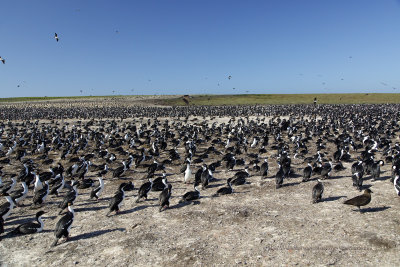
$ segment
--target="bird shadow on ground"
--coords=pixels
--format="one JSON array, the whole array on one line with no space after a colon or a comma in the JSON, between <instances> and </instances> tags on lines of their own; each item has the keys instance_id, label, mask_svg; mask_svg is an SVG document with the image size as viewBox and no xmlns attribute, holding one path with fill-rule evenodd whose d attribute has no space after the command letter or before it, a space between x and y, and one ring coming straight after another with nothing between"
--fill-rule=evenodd
<instances>
[{"instance_id":1,"label":"bird shadow on ground","mask_svg":"<svg viewBox=\"0 0 400 267\"><path fill-rule=\"evenodd\" d=\"M333 197L324 198L320 201L322 202L326 202L335 201L345 197L347 196L335 196Z\"/></svg>"},{"instance_id":2,"label":"bird shadow on ground","mask_svg":"<svg viewBox=\"0 0 400 267\"><path fill-rule=\"evenodd\" d=\"M388 209L392 207L387 206L383 206L381 207L377 207L369 208L361 209L361 213L377 212L383 211Z\"/></svg>"},{"instance_id":3,"label":"bird shadow on ground","mask_svg":"<svg viewBox=\"0 0 400 267\"><path fill-rule=\"evenodd\" d=\"M374 180L377 181L383 181L387 180L391 178L390 174L389 176L386 176L380 177Z\"/></svg>"},{"instance_id":4,"label":"bird shadow on ground","mask_svg":"<svg viewBox=\"0 0 400 267\"><path fill-rule=\"evenodd\" d=\"M322 180L333 180L340 179L346 177L350 177L348 176L329 176L331 177L325 179L319 178Z\"/></svg>"},{"instance_id":5,"label":"bird shadow on ground","mask_svg":"<svg viewBox=\"0 0 400 267\"><path fill-rule=\"evenodd\" d=\"M178 203L174 205L169 207L169 209L175 209L184 207L190 205L196 205L200 204L200 201L186 201L188 202Z\"/></svg>"},{"instance_id":6,"label":"bird shadow on ground","mask_svg":"<svg viewBox=\"0 0 400 267\"><path fill-rule=\"evenodd\" d=\"M109 206L101 206L97 207L91 207L79 208L75 209L76 212L91 211L96 211L104 209L108 207Z\"/></svg>"},{"instance_id":7,"label":"bird shadow on ground","mask_svg":"<svg viewBox=\"0 0 400 267\"><path fill-rule=\"evenodd\" d=\"M6 234L0 238L4 239L12 238L16 237L23 236L25 235L23 234L13 234L11 232L16 229L12 228L14 229L9 229L5 231ZM52 230L48 229L47 230L43 230L39 233L44 233L53 232ZM26 235L32 235L30 234L25 234Z\"/></svg>"},{"instance_id":8,"label":"bird shadow on ground","mask_svg":"<svg viewBox=\"0 0 400 267\"><path fill-rule=\"evenodd\" d=\"M364 185L362 186L360 191L366 189L368 189L372 187L372 185L368 184L369 185Z\"/></svg>"},{"instance_id":9,"label":"bird shadow on ground","mask_svg":"<svg viewBox=\"0 0 400 267\"><path fill-rule=\"evenodd\" d=\"M121 232L127 230L124 228L117 228L113 229L101 230L91 232L78 235L74 236L70 238L69 237L69 241L74 241L91 238L99 236L110 232L119 231Z\"/></svg>"},{"instance_id":10,"label":"bird shadow on ground","mask_svg":"<svg viewBox=\"0 0 400 267\"><path fill-rule=\"evenodd\" d=\"M138 206L131 209L122 211L118 213L118 215L122 215L127 214L138 211L142 210L146 208L151 207L151 205L141 205L143 206Z\"/></svg>"},{"instance_id":11,"label":"bird shadow on ground","mask_svg":"<svg viewBox=\"0 0 400 267\"><path fill-rule=\"evenodd\" d=\"M293 173L289 175L289 179L292 178L298 178L303 176L301 174Z\"/></svg>"},{"instance_id":12,"label":"bird shadow on ground","mask_svg":"<svg viewBox=\"0 0 400 267\"><path fill-rule=\"evenodd\" d=\"M33 215L19 215L17 216L13 216L8 218L7 221L14 220L15 219L19 219L29 217L35 216Z\"/></svg>"},{"instance_id":13,"label":"bird shadow on ground","mask_svg":"<svg viewBox=\"0 0 400 267\"><path fill-rule=\"evenodd\" d=\"M219 187L225 184L221 183L219 184L210 184L206 187L208 188L212 188Z\"/></svg>"},{"instance_id":14,"label":"bird shadow on ground","mask_svg":"<svg viewBox=\"0 0 400 267\"><path fill-rule=\"evenodd\" d=\"M282 187L286 187L291 186L298 185L301 183L299 182L292 182L290 183L286 183L282 185Z\"/></svg>"},{"instance_id":15,"label":"bird shadow on ground","mask_svg":"<svg viewBox=\"0 0 400 267\"><path fill-rule=\"evenodd\" d=\"M26 218L22 219L19 219L12 221L7 220L6 225L12 225L21 224L33 221L36 222L33 218Z\"/></svg>"}]
</instances>

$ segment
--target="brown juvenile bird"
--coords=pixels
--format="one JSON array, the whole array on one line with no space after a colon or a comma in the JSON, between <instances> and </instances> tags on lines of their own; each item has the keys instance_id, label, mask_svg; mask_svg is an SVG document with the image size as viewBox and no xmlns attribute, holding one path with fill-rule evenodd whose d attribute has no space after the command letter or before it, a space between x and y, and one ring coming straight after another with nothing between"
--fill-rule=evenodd
<instances>
[{"instance_id":1,"label":"brown juvenile bird","mask_svg":"<svg viewBox=\"0 0 400 267\"><path fill-rule=\"evenodd\" d=\"M350 205L357 206L361 213L360 206L364 206L370 203L371 199L371 193L374 193L369 189L365 189L363 194L355 197L351 199L345 201L344 204Z\"/></svg>"},{"instance_id":2,"label":"brown juvenile bird","mask_svg":"<svg viewBox=\"0 0 400 267\"><path fill-rule=\"evenodd\" d=\"M320 201L321 201L323 192L324 191L324 187L320 179L318 179L318 183L313 187L312 192L312 199L313 199L312 203L316 203Z\"/></svg>"}]
</instances>

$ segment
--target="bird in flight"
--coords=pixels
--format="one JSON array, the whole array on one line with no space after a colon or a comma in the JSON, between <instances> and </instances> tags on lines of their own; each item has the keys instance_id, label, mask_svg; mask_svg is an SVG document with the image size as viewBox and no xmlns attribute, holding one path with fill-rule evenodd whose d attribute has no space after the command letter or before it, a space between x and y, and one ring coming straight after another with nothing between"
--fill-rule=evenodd
<instances>
[{"instance_id":1,"label":"bird in flight","mask_svg":"<svg viewBox=\"0 0 400 267\"><path fill-rule=\"evenodd\" d=\"M228 77L229 81L232 77L230 74Z\"/></svg>"},{"instance_id":2,"label":"bird in flight","mask_svg":"<svg viewBox=\"0 0 400 267\"><path fill-rule=\"evenodd\" d=\"M5 59L3 59L0 55L0 60L4 65L5 63Z\"/></svg>"},{"instance_id":3,"label":"bird in flight","mask_svg":"<svg viewBox=\"0 0 400 267\"><path fill-rule=\"evenodd\" d=\"M58 43L59 39L57 34L56 32L54 37Z\"/></svg>"}]
</instances>

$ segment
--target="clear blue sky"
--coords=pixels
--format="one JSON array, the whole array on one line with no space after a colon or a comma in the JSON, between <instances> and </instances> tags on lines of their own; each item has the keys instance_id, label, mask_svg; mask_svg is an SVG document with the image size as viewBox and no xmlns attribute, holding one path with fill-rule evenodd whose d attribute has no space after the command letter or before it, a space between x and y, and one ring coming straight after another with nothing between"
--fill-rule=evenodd
<instances>
[{"instance_id":1,"label":"clear blue sky","mask_svg":"<svg viewBox=\"0 0 400 267\"><path fill-rule=\"evenodd\" d=\"M27 96L51 96L133 94L275 93L400 92L400 1L392 0L248 0L144 0L140 1L68 0L1 0L0 31L0 55L6 60L6 64L0 64L0 97ZM53 38L56 31L60 37L59 43Z\"/></svg>"}]
</instances>

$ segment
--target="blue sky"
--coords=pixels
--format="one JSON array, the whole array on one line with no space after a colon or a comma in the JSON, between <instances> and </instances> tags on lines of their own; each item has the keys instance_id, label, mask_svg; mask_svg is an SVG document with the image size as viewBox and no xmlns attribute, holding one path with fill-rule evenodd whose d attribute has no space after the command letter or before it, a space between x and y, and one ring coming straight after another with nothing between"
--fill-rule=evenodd
<instances>
[{"instance_id":1,"label":"blue sky","mask_svg":"<svg viewBox=\"0 0 400 267\"><path fill-rule=\"evenodd\" d=\"M287 93L400 92L400 1L392 0L252 0L248 1L222 0L167 0L119 1L89 0L81 1L1 0L0 31L0 55L6 60L6 64L0 64L0 97L29 96L52 96L134 94L194 94ZM54 38L55 31L61 40L56 42Z\"/></svg>"}]
</instances>

